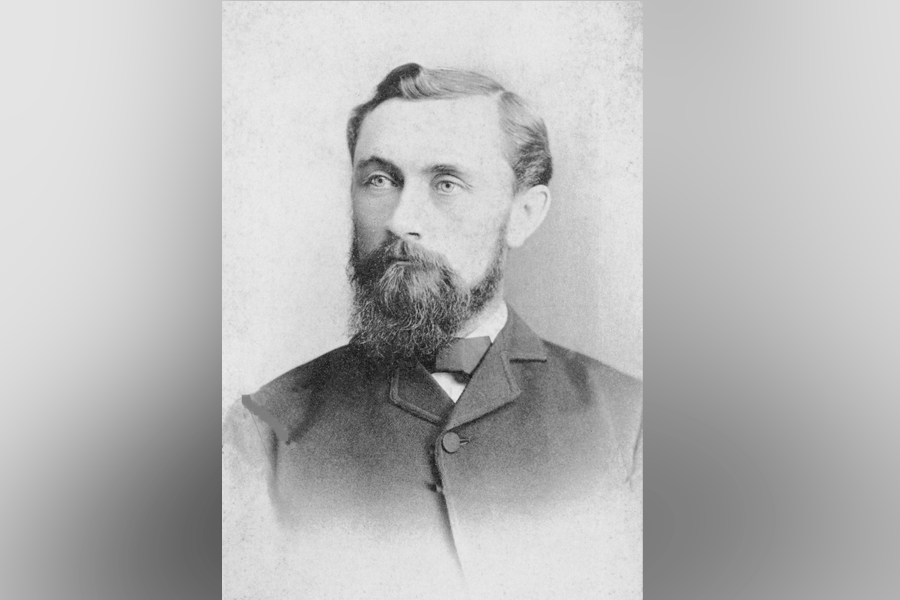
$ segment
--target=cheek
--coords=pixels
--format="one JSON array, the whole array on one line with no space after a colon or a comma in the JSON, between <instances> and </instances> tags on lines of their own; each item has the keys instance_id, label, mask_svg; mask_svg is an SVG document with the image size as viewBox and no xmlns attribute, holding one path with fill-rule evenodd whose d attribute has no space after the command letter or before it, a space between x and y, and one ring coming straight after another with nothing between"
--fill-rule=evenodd
<instances>
[{"instance_id":1,"label":"cheek","mask_svg":"<svg viewBox=\"0 0 900 600\"><path fill-rule=\"evenodd\" d=\"M387 218L383 210L379 210L378 206L370 202L360 201L354 197L352 217L358 243L363 251L368 251L378 246L384 237L385 225Z\"/></svg>"},{"instance_id":2,"label":"cheek","mask_svg":"<svg viewBox=\"0 0 900 600\"><path fill-rule=\"evenodd\" d=\"M484 226L467 232L458 236L454 241L453 248L456 263L460 273L469 285L481 279L493 260L497 245L497 241L500 234L499 228Z\"/></svg>"},{"instance_id":3,"label":"cheek","mask_svg":"<svg viewBox=\"0 0 900 600\"><path fill-rule=\"evenodd\" d=\"M481 277L493 259L496 251L498 240L502 235L510 214L509 207L506 206L499 210L480 210L475 207L457 216L447 230L452 230L453 234L448 241L452 249L454 261L467 280L477 279Z\"/></svg>"}]
</instances>

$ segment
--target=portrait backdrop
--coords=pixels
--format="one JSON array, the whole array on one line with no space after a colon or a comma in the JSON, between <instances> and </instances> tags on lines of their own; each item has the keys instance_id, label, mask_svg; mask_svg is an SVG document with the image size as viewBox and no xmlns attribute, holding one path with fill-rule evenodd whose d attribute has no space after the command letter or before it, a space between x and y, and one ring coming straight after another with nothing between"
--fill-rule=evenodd
<instances>
[{"instance_id":1,"label":"portrait backdrop","mask_svg":"<svg viewBox=\"0 0 900 600\"><path fill-rule=\"evenodd\" d=\"M288 370L347 342L350 290L345 273L350 241L350 160L344 132L351 108L371 98L377 83L393 68L405 63L473 70L493 78L528 101L546 121L554 163L551 210L542 226L522 248L511 251L506 284L507 300L541 337L591 356L630 374L642 377L642 183L643 179L642 10L641 3L535 2L224 2L223 6L222 101L222 276L223 405L228 405Z\"/></svg>"}]
</instances>

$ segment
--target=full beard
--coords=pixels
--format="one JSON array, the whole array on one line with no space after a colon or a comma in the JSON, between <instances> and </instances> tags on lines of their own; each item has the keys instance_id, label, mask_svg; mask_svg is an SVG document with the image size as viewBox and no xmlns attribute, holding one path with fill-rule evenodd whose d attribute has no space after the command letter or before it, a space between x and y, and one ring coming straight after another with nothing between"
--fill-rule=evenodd
<instances>
[{"instance_id":1,"label":"full beard","mask_svg":"<svg viewBox=\"0 0 900 600\"><path fill-rule=\"evenodd\" d=\"M505 258L504 236L500 233L492 262L483 278L473 286L467 287L441 256L392 236L368 255L362 257L354 234L348 273L354 292L354 301L351 324L354 334L350 343L379 364L390 366L430 361L441 348L445 347L464 324L479 313L495 296L500 288Z\"/></svg>"}]
</instances>

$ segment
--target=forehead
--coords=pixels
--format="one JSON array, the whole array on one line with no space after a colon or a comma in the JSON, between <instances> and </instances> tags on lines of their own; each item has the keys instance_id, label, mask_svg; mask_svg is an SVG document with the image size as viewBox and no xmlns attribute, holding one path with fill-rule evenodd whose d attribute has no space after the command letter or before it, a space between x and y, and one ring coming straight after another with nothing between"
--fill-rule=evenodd
<instances>
[{"instance_id":1,"label":"forehead","mask_svg":"<svg viewBox=\"0 0 900 600\"><path fill-rule=\"evenodd\" d=\"M391 99L378 106L363 121L358 138L354 159L358 161L372 155L380 156L393 161L402 161L412 164L461 163L474 168L490 169L508 166L503 153L503 134L501 129L499 108L496 98L479 96L449 99L408 101L399 99Z\"/></svg>"}]
</instances>

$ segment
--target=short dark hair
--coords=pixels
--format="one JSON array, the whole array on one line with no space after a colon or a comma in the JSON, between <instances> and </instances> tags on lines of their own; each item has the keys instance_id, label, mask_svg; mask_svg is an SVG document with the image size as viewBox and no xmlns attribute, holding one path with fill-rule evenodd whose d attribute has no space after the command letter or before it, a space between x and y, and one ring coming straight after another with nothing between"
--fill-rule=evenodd
<instances>
[{"instance_id":1,"label":"short dark hair","mask_svg":"<svg viewBox=\"0 0 900 600\"><path fill-rule=\"evenodd\" d=\"M538 185L547 185L552 175L552 162L547 131L544 122L527 104L520 96L506 90L494 80L475 72L450 69L428 69L412 62L393 69L377 87L373 98L353 110L347 128L347 137L351 160L354 155L360 128L365 117L384 101L396 98L410 101L432 99L446 99L470 96L494 96L498 98L501 117L501 126L508 140L507 159L515 174L517 192Z\"/></svg>"}]
</instances>

